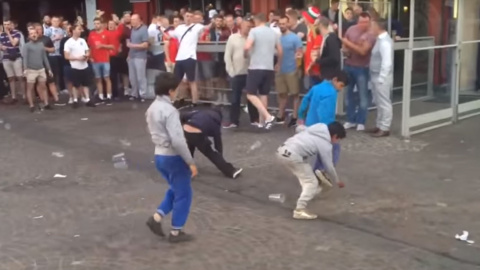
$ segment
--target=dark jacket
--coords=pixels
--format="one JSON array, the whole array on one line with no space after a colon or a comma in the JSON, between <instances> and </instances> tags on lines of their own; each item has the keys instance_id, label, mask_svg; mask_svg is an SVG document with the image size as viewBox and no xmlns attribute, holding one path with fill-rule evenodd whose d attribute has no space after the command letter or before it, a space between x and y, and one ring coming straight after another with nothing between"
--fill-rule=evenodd
<instances>
[{"instance_id":1,"label":"dark jacket","mask_svg":"<svg viewBox=\"0 0 480 270\"><path fill-rule=\"evenodd\" d=\"M328 19L330 19L329 14L329 12L330 8L325 9L322 13L322 17L324 17ZM334 23L338 25L339 21L339 11L338 9L335 13L334 19L333 22Z\"/></svg>"},{"instance_id":2,"label":"dark jacket","mask_svg":"<svg viewBox=\"0 0 480 270\"><path fill-rule=\"evenodd\" d=\"M223 153L223 147L222 143L221 134L222 114L220 110L216 108L202 107L190 107L188 108L180 109L180 117L182 125L187 124L199 129L200 129L205 136L213 138L215 148L219 153Z\"/></svg>"},{"instance_id":3,"label":"dark jacket","mask_svg":"<svg viewBox=\"0 0 480 270\"><path fill-rule=\"evenodd\" d=\"M335 33L330 33L327 37L324 42L323 52L321 52L321 56L315 61L321 66L321 75L322 79L332 79L333 75L338 71L341 70L341 41Z\"/></svg>"}]
</instances>

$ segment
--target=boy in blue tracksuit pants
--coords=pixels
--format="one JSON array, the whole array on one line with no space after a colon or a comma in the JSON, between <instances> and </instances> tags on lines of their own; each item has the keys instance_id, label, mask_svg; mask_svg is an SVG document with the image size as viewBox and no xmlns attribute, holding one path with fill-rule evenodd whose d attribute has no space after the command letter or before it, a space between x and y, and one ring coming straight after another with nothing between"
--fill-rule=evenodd
<instances>
[{"instance_id":1,"label":"boy in blue tracksuit pants","mask_svg":"<svg viewBox=\"0 0 480 270\"><path fill-rule=\"evenodd\" d=\"M314 86L311 89L304 97L300 106L298 114L299 120L299 124L303 124L308 127L318 123L322 123L327 125L335 121L338 90L341 91L348 83L348 75L342 71L337 71L331 75L333 75L331 80L326 79L321 83ZM335 166L338 161L340 153L340 144L334 143L332 152L333 162ZM316 173L319 178L323 178L317 171L323 172L325 169L321 159L317 157L314 168ZM329 182L321 181L330 186Z\"/></svg>"},{"instance_id":2,"label":"boy in blue tracksuit pants","mask_svg":"<svg viewBox=\"0 0 480 270\"><path fill-rule=\"evenodd\" d=\"M161 222L164 216L172 212L172 229L169 235L168 240L173 243L188 241L193 239L191 235L187 234L182 231L189 215L192 198L191 178L196 176L198 172L192 156L187 145L177 109L171 104L176 94L176 90L180 82L172 73L162 73L156 77L155 88L156 98L146 112L146 119L153 143L155 144L155 162L157 170L161 173L162 177L168 182L169 186L163 201L159 206L156 212L147 220L147 225L154 234L161 236L165 236L162 227Z\"/></svg>"}]
</instances>

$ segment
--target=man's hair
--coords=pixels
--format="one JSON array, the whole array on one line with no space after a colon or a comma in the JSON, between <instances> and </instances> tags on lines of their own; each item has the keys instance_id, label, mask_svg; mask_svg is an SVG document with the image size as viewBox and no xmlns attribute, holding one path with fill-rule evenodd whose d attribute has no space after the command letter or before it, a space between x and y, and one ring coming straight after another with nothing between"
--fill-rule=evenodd
<instances>
[{"instance_id":1,"label":"man's hair","mask_svg":"<svg viewBox=\"0 0 480 270\"><path fill-rule=\"evenodd\" d=\"M351 11L353 14L353 9L351 7L347 7L344 11L344 12Z\"/></svg>"},{"instance_id":2,"label":"man's hair","mask_svg":"<svg viewBox=\"0 0 480 270\"><path fill-rule=\"evenodd\" d=\"M331 0L331 5L336 4L337 4L341 1L337 0Z\"/></svg>"},{"instance_id":3,"label":"man's hair","mask_svg":"<svg viewBox=\"0 0 480 270\"><path fill-rule=\"evenodd\" d=\"M381 30L387 30L388 26L388 21L386 19L382 18L379 18L375 20L374 23L376 23Z\"/></svg>"},{"instance_id":4,"label":"man's hair","mask_svg":"<svg viewBox=\"0 0 480 270\"><path fill-rule=\"evenodd\" d=\"M336 78L338 82L341 82L345 84L346 86L349 82L348 75L345 71L341 70L338 70L332 74L332 79L335 78Z\"/></svg>"},{"instance_id":5,"label":"man's hair","mask_svg":"<svg viewBox=\"0 0 480 270\"><path fill-rule=\"evenodd\" d=\"M36 22L34 24L33 22L31 26L36 28L37 27L42 27L42 29L43 29L42 25L40 23Z\"/></svg>"},{"instance_id":6,"label":"man's hair","mask_svg":"<svg viewBox=\"0 0 480 270\"><path fill-rule=\"evenodd\" d=\"M97 21L101 23L103 23L103 21L101 17L95 17L93 21L96 22Z\"/></svg>"},{"instance_id":7,"label":"man's hair","mask_svg":"<svg viewBox=\"0 0 480 270\"><path fill-rule=\"evenodd\" d=\"M297 10L293 9L290 10L285 13L287 14L285 15L290 16L295 18L298 18L298 14Z\"/></svg>"},{"instance_id":8,"label":"man's hair","mask_svg":"<svg viewBox=\"0 0 480 270\"><path fill-rule=\"evenodd\" d=\"M158 75L155 80L155 94L158 96L168 96L170 91L176 89L180 83L180 81L174 74L165 72Z\"/></svg>"},{"instance_id":9,"label":"man's hair","mask_svg":"<svg viewBox=\"0 0 480 270\"><path fill-rule=\"evenodd\" d=\"M224 16L224 19L228 18L226 17L232 17L230 18L234 19L234 16L232 14L228 14Z\"/></svg>"},{"instance_id":10,"label":"man's hair","mask_svg":"<svg viewBox=\"0 0 480 270\"><path fill-rule=\"evenodd\" d=\"M324 17L322 16L319 20L319 25L325 28L328 28L330 24L330 20L326 17Z\"/></svg>"},{"instance_id":11,"label":"man's hair","mask_svg":"<svg viewBox=\"0 0 480 270\"><path fill-rule=\"evenodd\" d=\"M204 15L202 11L198 10L197 10L193 12L190 11L186 11L186 13L190 13L194 15L201 16L203 17Z\"/></svg>"},{"instance_id":12,"label":"man's hair","mask_svg":"<svg viewBox=\"0 0 480 270\"><path fill-rule=\"evenodd\" d=\"M217 14L213 16L214 21L216 19L222 19L223 21L224 18L225 17L219 14Z\"/></svg>"},{"instance_id":13,"label":"man's hair","mask_svg":"<svg viewBox=\"0 0 480 270\"><path fill-rule=\"evenodd\" d=\"M346 136L346 131L343 125L340 123L336 121L329 124L328 125L328 129L331 137L335 136L336 135L338 139L344 139Z\"/></svg>"},{"instance_id":14,"label":"man's hair","mask_svg":"<svg viewBox=\"0 0 480 270\"><path fill-rule=\"evenodd\" d=\"M253 17L254 19L259 21L262 22L266 22L266 18L265 14L260 12L260 13L255 14Z\"/></svg>"},{"instance_id":15,"label":"man's hair","mask_svg":"<svg viewBox=\"0 0 480 270\"><path fill-rule=\"evenodd\" d=\"M367 12L364 12L360 13L359 17L364 18L366 18L371 19L371 15Z\"/></svg>"},{"instance_id":16,"label":"man's hair","mask_svg":"<svg viewBox=\"0 0 480 270\"><path fill-rule=\"evenodd\" d=\"M280 16L280 11L278 10L270 10L269 14L270 13L273 13L274 16Z\"/></svg>"},{"instance_id":17,"label":"man's hair","mask_svg":"<svg viewBox=\"0 0 480 270\"><path fill-rule=\"evenodd\" d=\"M286 19L288 23L290 20L291 19L287 16L281 16L280 19Z\"/></svg>"}]
</instances>

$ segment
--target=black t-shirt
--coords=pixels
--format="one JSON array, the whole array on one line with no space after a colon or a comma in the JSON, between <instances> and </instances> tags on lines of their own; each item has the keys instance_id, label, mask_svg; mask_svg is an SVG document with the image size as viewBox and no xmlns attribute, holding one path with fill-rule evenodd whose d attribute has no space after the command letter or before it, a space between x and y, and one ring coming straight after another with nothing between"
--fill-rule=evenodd
<instances>
[{"instance_id":1,"label":"black t-shirt","mask_svg":"<svg viewBox=\"0 0 480 270\"><path fill-rule=\"evenodd\" d=\"M71 38L67 36L68 37L64 37L60 42L60 45L59 50L61 54L61 62L62 66L65 66L70 65L69 60L68 62L65 58L64 50L66 41Z\"/></svg>"},{"instance_id":2,"label":"black t-shirt","mask_svg":"<svg viewBox=\"0 0 480 270\"><path fill-rule=\"evenodd\" d=\"M308 29L306 25L303 23L297 24L293 30L292 28L292 32L296 33L294 34L303 33L303 36L302 41L306 41L308 33Z\"/></svg>"},{"instance_id":3,"label":"black t-shirt","mask_svg":"<svg viewBox=\"0 0 480 270\"><path fill-rule=\"evenodd\" d=\"M54 45L52 41L49 37L45 36L41 36L40 39L46 48L54 48Z\"/></svg>"}]
</instances>

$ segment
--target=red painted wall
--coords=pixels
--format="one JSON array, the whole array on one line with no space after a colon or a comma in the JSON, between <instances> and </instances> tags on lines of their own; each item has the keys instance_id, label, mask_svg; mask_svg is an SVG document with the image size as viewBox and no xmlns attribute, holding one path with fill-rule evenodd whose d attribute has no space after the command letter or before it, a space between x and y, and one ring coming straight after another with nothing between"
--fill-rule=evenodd
<instances>
[{"instance_id":1,"label":"red painted wall","mask_svg":"<svg viewBox=\"0 0 480 270\"><path fill-rule=\"evenodd\" d=\"M133 4L133 13L139 14L142 18L144 23L148 24L151 20L155 14L157 9L156 5L156 1L151 0L150 2L136 3Z\"/></svg>"},{"instance_id":2,"label":"red painted wall","mask_svg":"<svg viewBox=\"0 0 480 270\"><path fill-rule=\"evenodd\" d=\"M97 0L96 4L97 6L97 10L101 10L105 12L104 16L104 19L108 19L111 18L111 14L114 12L113 7L113 0Z\"/></svg>"},{"instance_id":3,"label":"red painted wall","mask_svg":"<svg viewBox=\"0 0 480 270\"><path fill-rule=\"evenodd\" d=\"M253 14L261 12L265 14L266 15L268 15L269 11L273 9L277 9L278 7L278 0L250 0L250 5L252 14Z\"/></svg>"}]
</instances>

